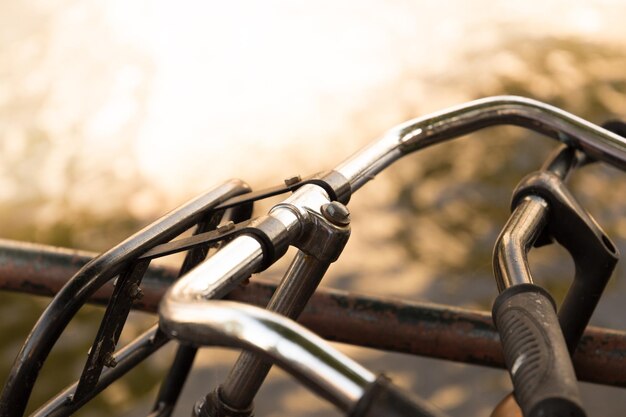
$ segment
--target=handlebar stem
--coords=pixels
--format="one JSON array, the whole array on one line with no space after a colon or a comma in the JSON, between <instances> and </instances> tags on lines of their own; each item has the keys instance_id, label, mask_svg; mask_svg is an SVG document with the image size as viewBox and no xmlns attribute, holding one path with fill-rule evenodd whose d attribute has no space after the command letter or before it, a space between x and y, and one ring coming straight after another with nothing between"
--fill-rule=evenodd
<instances>
[{"instance_id":1,"label":"handlebar stem","mask_svg":"<svg viewBox=\"0 0 626 417\"><path fill-rule=\"evenodd\" d=\"M277 248L274 261L284 253L288 245L297 241L303 233L305 226L310 220L309 209L319 213L322 205L330 202L327 194L321 187L314 185L304 185L283 202L273 207L265 218L273 222L265 221L272 229L268 234L273 241L263 242L253 235L241 235L226 245L222 249L192 270L173 285L166 296L178 299L205 299L220 298L224 296L250 275L261 270L264 262L264 252L271 250L263 244L270 244ZM263 227L264 223L261 219L256 227Z\"/></svg>"}]
</instances>

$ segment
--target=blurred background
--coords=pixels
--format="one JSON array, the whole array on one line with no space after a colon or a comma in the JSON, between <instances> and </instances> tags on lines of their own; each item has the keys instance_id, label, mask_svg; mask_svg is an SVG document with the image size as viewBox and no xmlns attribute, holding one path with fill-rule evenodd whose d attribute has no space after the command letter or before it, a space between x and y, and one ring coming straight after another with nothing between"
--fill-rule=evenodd
<instances>
[{"instance_id":1,"label":"blurred background","mask_svg":"<svg viewBox=\"0 0 626 417\"><path fill-rule=\"evenodd\" d=\"M283 178L328 170L399 122L471 99L498 94L516 94L543 100L597 123L626 116L625 3L618 0L493 2L487 0L426 2L390 1L298 2L264 1L200 2L57 0L3 1L0 16L0 237L101 252L203 190L234 176L243 179L256 189L280 183ZM356 194L351 202L353 234L341 260L334 265L322 285L366 293L487 309L497 293L491 274L491 248L507 216L511 191L523 176L539 167L556 143L517 128L496 128L419 153L395 165ZM485 416L511 387L505 372L337 345L372 370L384 370L401 385L425 397L454 416ZM612 168L593 165L571 179L572 190L612 237L623 254L626 250L626 175ZM78 377L102 310L86 307L69 329L45 367L33 398L31 409ZM79 415L141 415L149 408L172 351L166 351L105 392ZM304 415L337 417L338 411L306 391L281 371L273 371L257 402L258 416ZM12 294L0 294L0 378L4 380L18 349L48 300ZM176 414L189 416L190 404L223 379L237 353L206 348ZM573 265L565 252L554 246L532 252L535 279L560 298L573 275ZM620 266L592 323L623 330L626 275ZM584 399L592 416L621 416L626 405L624 391L582 383ZM137 313L124 336L126 340L149 326L155 318ZM285 262L263 275L279 280Z\"/></svg>"}]
</instances>

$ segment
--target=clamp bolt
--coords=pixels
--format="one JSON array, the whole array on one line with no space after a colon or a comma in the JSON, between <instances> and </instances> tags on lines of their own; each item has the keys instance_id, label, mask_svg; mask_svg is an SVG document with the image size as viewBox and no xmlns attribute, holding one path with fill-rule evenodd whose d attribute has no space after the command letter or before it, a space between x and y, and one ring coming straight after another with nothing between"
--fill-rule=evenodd
<instances>
[{"instance_id":1,"label":"clamp bolt","mask_svg":"<svg viewBox=\"0 0 626 417\"><path fill-rule=\"evenodd\" d=\"M229 221L223 225L220 226L216 229L219 234L223 234L233 230L234 228L235 230L235 225L233 221Z\"/></svg>"},{"instance_id":2,"label":"clamp bolt","mask_svg":"<svg viewBox=\"0 0 626 417\"><path fill-rule=\"evenodd\" d=\"M327 220L336 225L341 226L346 226L350 224L350 215L349 211L346 206L334 200L333 202L322 205L320 209L322 214Z\"/></svg>"},{"instance_id":3,"label":"clamp bolt","mask_svg":"<svg viewBox=\"0 0 626 417\"><path fill-rule=\"evenodd\" d=\"M143 292L141 288L136 284L132 284L132 285L129 289L129 294L132 299L139 300L144 297L143 296Z\"/></svg>"},{"instance_id":4,"label":"clamp bolt","mask_svg":"<svg viewBox=\"0 0 626 417\"><path fill-rule=\"evenodd\" d=\"M113 368L117 366L117 362L116 360L111 353L107 353L104 357L103 359L103 363L106 367L111 368Z\"/></svg>"},{"instance_id":5,"label":"clamp bolt","mask_svg":"<svg viewBox=\"0 0 626 417\"><path fill-rule=\"evenodd\" d=\"M302 181L302 179L300 175L295 175L297 176L290 177L285 179L284 182L286 186L292 186Z\"/></svg>"}]
</instances>

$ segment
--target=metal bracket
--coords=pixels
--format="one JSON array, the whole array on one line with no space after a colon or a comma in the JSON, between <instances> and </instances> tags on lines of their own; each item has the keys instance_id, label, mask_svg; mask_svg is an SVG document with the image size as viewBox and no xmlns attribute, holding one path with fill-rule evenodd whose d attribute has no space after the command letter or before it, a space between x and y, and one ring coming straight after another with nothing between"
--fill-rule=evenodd
<instances>
[{"instance_id":1,"label":"metal bracket","mask_svg":"<svg viewBox=\"0 0 626 417\"><path fill-rule=\"evenodd\" d=\"M594 310L619 258L618 250L611 240L590 215L577 201L557 175L548 171L540 171L532 174L524 179L514 192L513 207L517 206L526 196L536 196L546 201L549 207L547 225L536 242L536 246L544 245L554 239L570 253L575 263L575 278L559 310L559 319L570 353L574 350Z\"/></svg>"},{"instance_id":2,"label":"metal bracket","mask_svg":"<svg viewBox=\"0 0 626 417\"><path fill-rule=\"evenodd\" d=\"M276 259L283 255L286 250L288 245L284 244L274 244L274 236L281 233L284 228L282 224L277 220L269 216L264 216L257 218L237 223L230 222L211 231L179 239L155 246L137 258L139 260L152 259L184 251L200 245L214 245L223 241L229 241L242 234L246 234L250 235L259 241L263 246L264 259L261 270L263 270L270 266Z\"/></svg>"},{"instance_id":3,"label":"metal bracket","mask_svg":"<svg viewBox=\"0 0 626 417\"><path fill-rule=\"evenodd\" d=\"M324 217L311 208L303 207L307 215L305 226L306 230L300 242L293 245L300 249L307 248L305 252L315 256L322 260L326 255L326 245L319 245L323 240L306 243L306 236L317 234L309 231L311 226L316 229L328 228L330 224L335 224L334 228L338 229L349 224L349 214L343 203L347 203L350 198L350 185L342 175L335 171L331 171L327 173L315 175L308 179L302 180L297 177L285 181L285 185L233 197L215 208L219 210L236 207L289 191L293 191L307 184L313 184L322 188L328 195L331 202L320 209ZM138 257L138 260L152 259L184 251L199 245L213 245L222 241L232 240L237 236L243 234L249 234L259 241L263 246L264 259L261 270L266 269L287 250L287 244L275 244L275 236L281 233L282 228L279 222L268 216L258 218L238 223L230 222L211 231L157 245ZM334 234L329 231L320 233L320 237ZM340 254L338 254L329 262L334 262Z\"/></svg>"},{"instance_id":4,"label":"metal bracket","mask_svg":"<svg viewBox=\"0 0 626 417\"><path fill-rule=\"evenodd\" d=\"M581 162L574 150L562 148L547 161L542 170L525 178L514 192L511 216L499 237L494 250L494 272L501 292L494 303L493 318L501 337L505 358L515 390L515 396L524 414L551 413L558 404L558 414L585 415L575 381L576 377L570 359L593 313L617 260L617 253L611 241L590 216L578 203L565 186L562 180ZM575 277L557 316L554 302L549 294L540 287L533 284L526 255L532 245L539 246L552 242L554 238L571 253L576 267ZM501 404L512 404L512 397L508 396ZM534 370L539 368L544 369L539 375Z\"/></svg>"},{"instance_id":5,"label":"metal bracket","mask_svg":"<svg viewBox=\"0 0 626 417\"><path fill-rule=\"evenodd\" d=\"M304 235L293 245L303 252L314 257L319 260L324 262L331 263L336 261L341 253L350 236L349 219L349 215L347 209L340 203L332 202L322 207L322 215L308 208L309 220L306 225ZM346 222L342 224L341 220L332 217L328 212L336 209L326 209L323 207L333 207L346 213Z\"/></svg>"},{"instance_id":6,"label":"metal bracket","mask_svg":"<svg viewBox=\"0 0 626 417\"><path fill-rule=\"evenodd\" d=\"M322 188L328 194L330 201L338 201L344 204L349 202L351 195L351 187L349 181L340 173L336 171L329 171L324 173L319 173L307 178L302 179L298 176L286 179L284 184L249 193L231 198L223 203L216 207L216 210L229 208L248 203L260 200L288 192L292 192L305 185L310 184L316 185Z\"/></svg>"},{"instance_id":7,"label":"metal bracket","mask_svg":"<svg viewBox=\"0 0 626 417\"><path fill-rule=\"evenodd\" d=\"M348 209L340 202L334 201L322 205L316 210L306 204L298 205L281 205L301 214L304 227L299 239L292 243L299 251L287 271L267 305L267 309L294 319L300 315L331 263L338 259L350 235L350 218ZM253 399L272 366L259 356L245 351L237 360L226 381L200 401L196 406L196 415L202 417L253 416Z\"/></svg>"}]
</instances>

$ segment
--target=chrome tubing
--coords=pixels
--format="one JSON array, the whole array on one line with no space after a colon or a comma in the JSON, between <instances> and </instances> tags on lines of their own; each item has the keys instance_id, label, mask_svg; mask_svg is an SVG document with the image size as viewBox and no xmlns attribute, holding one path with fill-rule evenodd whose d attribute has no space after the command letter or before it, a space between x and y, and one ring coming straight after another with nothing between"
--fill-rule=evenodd
<instances>
[{"instance_id":1,"label":"chrome tubing","mask_svg":"<svg viewBox=\"0 0 626 417\"><path fill-rule=\"evenodd\" d=\"M173 298L179 300L211 299L223 297L237 286L242 281L260 268L263 260L263 247L259 241L248 235L243 235L236 238L216 253L178 280L166 294L166 298ZM321 206L330 201L328 195L321 187L314 185L306 185L295 191L293 195L271 209L268 215L281 224L282 229L278 235L279 242L273 243L292 244L303 232L303 226L306 222L304 217L309 216L306 208L311 208L318 211Z\"/></svg>"},{"instance_id":2,"label":"chrome tubing","mask_svg":"<svg viewBox=\"0 0 626 417\"><path fill-rule=\"evenodd\" d=\"M502 233L499 237L494 250L494 272L499 292L516 285L533 283L527 260L527 254L547 222L548 205L545 200L537 196L526 196L519 204L513 212Z\"/></svg>"},{"instance_id":3,"label":"chrome tubing","mask_svg":"<svg viewBox=\"0 0 626 417\"><path fill-rule=\"evenodd\" d=\"M340 164L335 170L347 178L354 192L388 166L405 155L413 152L489 126L509 124L527 128L536 131L582 151L590 157L610 164L626 171L626 139L592 123L553 106L528 98L513 96L496 96L477 100L414 119L392 128L380 139Z\"/></svg>"},{"instance_id":4,"label":"chrome tubing","mask_svg":"<svg viewBox=\"0 0 626 417\"><path fill-rule=\"evenodd\" d=\"M392 129L380 139L340 164L335 170L346 178L354 192L385 168L403 156L418 150L485 127L501 124L513 124L537 131L583 151L591 157L626 170L626 139L558 108L527 98L512 96L497 96L478 100L408 121ZM172 292L172 296L188 298L217 298L228 292L237 283L259 268L263 257L261 244L250 237L241 236L188 274L175 285ZM302 207L318 207L328 200L328 195L319 186L307 185L299 189L282 203L273 208L269 215L280 221L284 227L284 238L287 243L294 242L302 232L303 217L308 215Z\"/></svg>"},{"instance_id":5,"label":"chrome tubing","mask_svg":"<svg viewBox=\"0 0 626 417\"><path fill-rule=\"evenodd\" d=\"M299 250L265 309L294 320L298 318L318 286L330 265L329 261L322 261ZM220 387L220 399L230 407L239 410L249 408L271 368L271 364L258 355L250 352L243 352L238 358L226 379Z\"/></svg>"},{"instance_id":6,"label":"chrome tubing","mask_svg":"<svg viewBox=\"0 0 626 417\"><path fill-rule=\"evenodd\" d=\"M215 345L247 349L261 354L287 371L317 393L345 411L351 410L365 393L366 388L376 380L375 375L330 346L323 339L294 322L279 315L260 308L229 301L216 300L206 301L179 301L167 296L161 303L159 311L161 329L171 337L198 345Z\"/></svg>"},{"instance_id":7,"label":"chrome tubing","mask_svg":"<svg viewBox=\"0 0 626 417\"><path fill-rule=\"evenodd\" d=\"M604 161L626 171L626 139L560 109L531 99L512 96L499 96L474 101L406 122L390 130L380 139L340 164L335 171L345 177L353 193L389 165L407 154L486 127L501 124L513 124L536 131L582 151L591 158ZM221 297L234 288L236 284L260 268L263 261L263 246L250 236L240 236L176 283L168 292L161 304L161 319L173 326L178 319L210 320L204 315L189 316L182 313L191 309L203 309L200 300ZM279 239L290 245L302 235L307 213L305 206L317 210L321 205L329 201L328 196L319 186L307 185L295 191L293 195L270 211L269 216L279 221L284 228ZM518 260L524 261L526 247L536 236L524 236L518 248L511 248L519 255ZM530 281L529 271L522 271L522 275L506 274ZM544 210L539 201L534 201L526 208Z\"/></svg>"},{"instance_id":8,"label":"chrome tubing","mask_svg":"<svg viewBox=\"0 0 626 417\"><path fill-rule=\"evenodd\" d=\"M214 256L200 264L173 285L169 295L177 299L200 299L221 298L229 292L240 282L252 274L261 264L263 257L262 247L260 242L254 238L247 235L243 235L236 238L222 249Z\"/></svg>"},{"instance_id":9,"label":"chrome tubing","mask_svg":"<svg viewBox=\"0 0 626 417\"><path fill-rule=\"evenodd\" d=\"M174 305L178 307L206 302L203 300L222 298L253 273L264 268L264 250L275 252L264 246L269 243L265 240L261 241L252 235L245 234L236 238L211 257L185 275L169 289L160 305ZM317 185L304 185L288 198L273 207L265 217L260 218L258 225L262 225L264 221L271 220L271 231L267 237L275 247L295 244L311 228L313 212L320 213L322 206L331 202L325 190ZM165 318L171 309L165 309Z\"/></svg>"}]
</instances>

